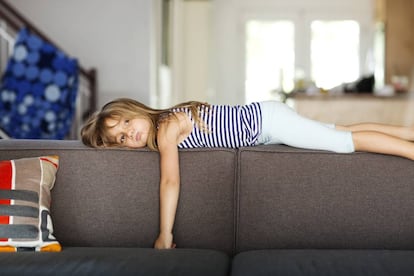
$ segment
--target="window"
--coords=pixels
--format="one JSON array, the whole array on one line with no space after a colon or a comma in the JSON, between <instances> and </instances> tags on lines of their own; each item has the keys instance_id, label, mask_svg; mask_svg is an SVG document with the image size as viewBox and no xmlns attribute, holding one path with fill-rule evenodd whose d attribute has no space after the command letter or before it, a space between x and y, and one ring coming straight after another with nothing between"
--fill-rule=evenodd
<instances>
[{"instance_id":1,"label":"window","mask_svg":"<svg viewBox=\"0 0 414 276\"><path fill-rule=\"evenodd\" d=\"M294 90L296 83L303 79L314 82L317 87L325 89L330 89L341 84L355 81L360 75L360 27L358 22L353 20L337 20L327 21L319 20L309 21L308 25L303 26L305 20L301 23L287 20L247 20L246 25L246 55L245 82L246 102L274 99L278 98L278 91L290 92ZM306 33L295 33L295 29L301 30Z\"/></svg>"},{"instance_id":2,"label":"window","mask_svg":"<svg viewBox=\"0 0 414 276\"><path fill-rule=\"evenodd\" d=\"M294 23L290 21L259 21L253 20L247 22L246 29L246 81L245 85L246 97L246 102L268 100L273 98L275 91L283 89L288 90L293 90L293 80L295 57L294 48Z\"/></svg>"},{"instance_id":3,"label":"window","mask_svg":"<svg viewBox=\"0 0 414 276\"><path fill-rule=\"evenodd\" d=\"M355 21L322 21L316 20L311 23L311 78L319 88L330 89L343 83L355 81L359 76L359 24Z\"/></svg>"}]
</instances>

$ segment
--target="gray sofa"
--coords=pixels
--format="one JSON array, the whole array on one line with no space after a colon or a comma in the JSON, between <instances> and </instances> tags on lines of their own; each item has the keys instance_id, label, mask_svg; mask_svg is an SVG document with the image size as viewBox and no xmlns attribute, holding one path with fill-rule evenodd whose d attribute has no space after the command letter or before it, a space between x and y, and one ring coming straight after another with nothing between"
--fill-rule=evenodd
<instances>
[{"instance_id":1,"label":"gray sofa","mask_svg":"<svg viewBox=\"0 0 414 276\"><path fill-rule=\"evenodd\" d=\"M0 254L1 275L290 275L414 275L414 162L396 157L364 153L356 153L347 155L296 149L283 146L263 146L238 149L200 149L180 151L181 173L181 193L174 231L177 250L154 250L152 246L159 230L159 158L158 153L143 149L138 150L116 149L107 150L87 148L77 141L15 140L0 140L0 160L46 155L59 155L60 165L52 195L51 213L56 237L63 247L62 253L21 252Z\"/></svg>"}]
</instances>

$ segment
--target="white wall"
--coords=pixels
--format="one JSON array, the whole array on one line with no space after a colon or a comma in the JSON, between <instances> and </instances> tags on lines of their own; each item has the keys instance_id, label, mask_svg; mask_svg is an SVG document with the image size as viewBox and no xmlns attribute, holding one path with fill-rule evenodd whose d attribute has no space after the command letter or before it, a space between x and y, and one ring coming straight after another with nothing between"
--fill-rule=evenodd
<instances>
[{"instance_id":1,"label":"white wall","mask_svg":"<svg viewBox=\"0 0 414 276\"><path fill-rule=\"evenodd\" d=\"M150 105L152 83L152 69L151 64L152 52L152 37L151 30L152 26L153 0L13 0L9 1L67 52L71 55L78 58L84 68L96 67L98 71L99 85L98 106L99 106L116 97L130 97Z\"/></svg>"},{"instance_id":2,"label":"white wall","mask_svg":"<svg viewBox=\"0 0 414 276\"><path fill-rule=\"evenodd\" d=\"M212 23L211 20L211 11L212 1L197 1L171 0L171 12L169 24L170 38L169 46L170 53L169 76L171 77L170 82L170 96L165 98L161 106L163 107L170 106L177 103L192 100L204 101L214 103L215 101L214 96L211 92L211 32Z\"/></svg>"}]
</instances>

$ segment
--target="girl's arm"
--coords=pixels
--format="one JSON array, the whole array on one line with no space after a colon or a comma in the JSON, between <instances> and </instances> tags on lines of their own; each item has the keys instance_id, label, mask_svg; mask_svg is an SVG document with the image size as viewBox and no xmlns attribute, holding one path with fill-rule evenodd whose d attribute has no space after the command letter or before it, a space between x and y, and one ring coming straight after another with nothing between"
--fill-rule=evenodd
<instances>
[{"instance_id":1,"label":"girl's arm","mask_svg":"<svg viewBox=\"0 0 414 276\"><path fill-rule=\"evenodd\" d=\"M155 243L154 247L158 249L166 249L173 248L176 246L173 242L173 234L172 234L178 202L180 186L179 163L179 158L177 144L178 137L180 136L180 128L178 120L173 120L161 124L159 128L157 137L158 147L160 154L160 177L161 175L160 184L160 233Z\"/></svg>"}]
</instances>

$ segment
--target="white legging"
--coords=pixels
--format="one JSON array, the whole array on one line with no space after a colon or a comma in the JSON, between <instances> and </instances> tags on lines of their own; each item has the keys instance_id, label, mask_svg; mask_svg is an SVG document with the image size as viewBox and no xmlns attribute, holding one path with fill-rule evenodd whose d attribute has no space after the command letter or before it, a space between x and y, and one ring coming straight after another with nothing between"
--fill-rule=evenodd
<instances>
[{"instance_id":1,"label":"white legging","mask_svg":"<svg viewBox=\"0 0 414 276\"><path fill-rule=\"evenodd\" d=\"M343 131L335 129L335 125L331 124L324 124L301 116L288 106L280 102L274 101L266 101L260 103L262 112L262 132L258 139L258 144L285 144L289 146L300 148L320 150L326 150L341 153L350 153L355 151L351 132L347 131Z\"/></svg>"}]
</instances>

